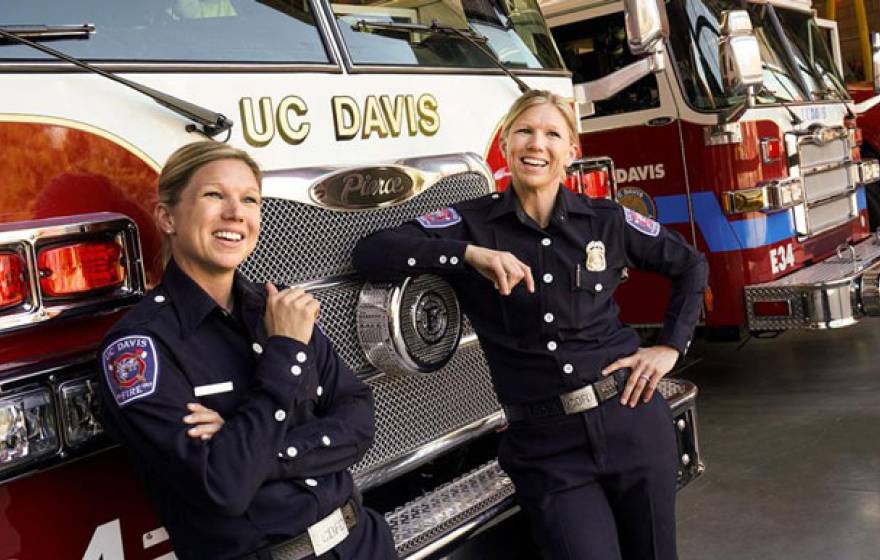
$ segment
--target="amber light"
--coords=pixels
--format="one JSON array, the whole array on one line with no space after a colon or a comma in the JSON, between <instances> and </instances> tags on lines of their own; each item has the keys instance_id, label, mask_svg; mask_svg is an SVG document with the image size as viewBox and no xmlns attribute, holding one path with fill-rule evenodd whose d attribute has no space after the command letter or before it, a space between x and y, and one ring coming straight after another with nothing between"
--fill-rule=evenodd
<instances>
[{"instance_id":1,"label":"amber light","mask_svg":"<svg viewBox=\"0 0 880 560\"><path fill-rule=\"evenodd\" d=\"M88 241L48 247L40 251L38 258L38 264L40 275L40 286L45 297L66 297L119 286L124 282L125 272L121 262L121 246L114 241Z\"/></svg>"},{"instance_id":2,"label":"amber light","mask_svg":"<svg viewBox=\"0 0 880 560\"><path fill-rule=\"evenodd\" d=\"M786 317L791 315L791 307L789 301L761 301L752 303L755 315L759 317Z\"/></svg>"},{"instance_id":3,"label":"amber light","mask_svg":"<svg viewBox=\"0 0 880 560\"><path fill-rule=\"evenodd\" d=\"M24 270L24 264L22 259L18 254L10 252L0 252L0 309L16 306L24 302L26 294L26 283L23 272Z\"/></svg>"}]
</instances>

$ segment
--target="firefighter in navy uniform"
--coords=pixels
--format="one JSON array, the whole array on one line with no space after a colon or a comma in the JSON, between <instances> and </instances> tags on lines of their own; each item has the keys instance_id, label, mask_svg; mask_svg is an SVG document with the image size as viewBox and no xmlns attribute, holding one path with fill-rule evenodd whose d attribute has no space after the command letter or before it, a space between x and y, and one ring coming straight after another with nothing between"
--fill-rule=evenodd
<instances>
[{"instance_id":1,"label":"firefighter in navy uniform","mask_svg":"<svg viewBox=\"0 0 880 560\"><path fill-rule=\"evenodd\" d=\"M369 560L396 558L393 539L384 518L359 504L348 468L364 455L374 434L373 400L369 388L352 374L315 323L320 304L302 289L280 290L250 282L235 269L255 247L260 222L260 170L247 153L217 142L198 142L174 152L160 175L157 220L171 252L162 283L110 330L100 355L103 374L100 392L103 425L126 446L168 531L178 558L203 560L332 558Z\"/></svg>"},{"instance_id":2,"label":"firefighter in navy uniform","mask_svg":"<svg viewBox=\"0 0 880 560\"><path fill-rule=\"evenodd\" d=\"M598 560L673 560L676 556L674 502L677 466L676 442L670 408L655 388L687 347L700 313L707 272L705 260L676 233L614 202L575 195L559 185L562 173L577 153L574 117L566 101L548 92L531 91L515 102L501 126L502 149L512 174L512 189L446 208L360 240L354 252L355 267L369 279L391 280L422 273L440 274L450 282L475 329L487 357L495 388L509 423L499 448L499 461L513 481L542 553L547 559ZM620 321L612 295L627 267L656 271L671 278L672 288L666 318L656 346L641 349L638 334Z\"/></svg>"}]
</instances>

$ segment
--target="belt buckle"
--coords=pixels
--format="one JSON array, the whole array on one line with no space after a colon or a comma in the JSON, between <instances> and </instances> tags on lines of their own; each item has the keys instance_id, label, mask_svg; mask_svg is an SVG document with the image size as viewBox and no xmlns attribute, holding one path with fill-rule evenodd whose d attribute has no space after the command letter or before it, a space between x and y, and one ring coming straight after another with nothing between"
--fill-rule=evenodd
<instances>
[{"instance_id":1,"label":"belt buckle","mask_svg":"<svg viewBox=\"0 0 880 560\"><path fill-rule=\"evenodd\" d=\"M348 536L349 532L341 508L337 508L327 516L309 527L307 532L316 556L320 556L340 543Z\"/></svg>"},{"instance_id":2,"label":"belt buckle","mask_svg":"<svg viewBox=\"0 0 880 560\"><path fill-rule=\"evenodd\" d=\"M592 384L559 396L564 410L567 415L578 413L595 407L599 404Z\"/></svg>"}]
</instances>

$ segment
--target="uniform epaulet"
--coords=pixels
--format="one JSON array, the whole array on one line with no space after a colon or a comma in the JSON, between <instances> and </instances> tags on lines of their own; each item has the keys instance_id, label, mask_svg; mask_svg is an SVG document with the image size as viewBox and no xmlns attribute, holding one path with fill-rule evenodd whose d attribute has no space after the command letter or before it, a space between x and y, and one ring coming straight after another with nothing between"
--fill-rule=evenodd
<instances>
[{"instance_id":1,"label":"uniform epaulet","mask_svg":"<svg viewBox=\"0 0 880 560\"><path fill-rule=\"evenodd\" d=\"M456 207L463 211L472 210L482 210L499 201L501 197L500 197L499 193L492 193L477 198L464 201L457 203Z\"/></svg>"},{"instance_id":2,"label":"uniform epaulet","mask_svg":"<svg viewBox=\"0 0 880 560\"><path fill-rule=\"evenodd\" d=\"M121 328L127 329L141 325L144 325L157 318L160 310L168 307L169 301L169 296L163 288L160 286L149 292L132 308L127 313L114 328L115 331Z\"/></svg>"}]
</instances>

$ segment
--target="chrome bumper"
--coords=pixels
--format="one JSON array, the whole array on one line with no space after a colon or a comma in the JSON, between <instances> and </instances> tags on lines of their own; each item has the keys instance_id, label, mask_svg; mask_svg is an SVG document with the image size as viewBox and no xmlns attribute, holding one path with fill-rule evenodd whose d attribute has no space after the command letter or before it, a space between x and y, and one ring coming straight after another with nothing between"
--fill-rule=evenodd
<instances>
[{"instance_id":1,"label":"chrome bumper","mask_svg":"<svg viewBox=\"0 0 880 560\"><path fill-rule=\"evenodd\" d=\"M516 508L513 483L496 461L492 461L390 512L385 516L391 528L400 557L409 560L434 558L466 540L481 528L505 515L511 515ZM658 388L671 407L678 441L679 454L678 488L685 486L702 473L704 469L699 452L696 423L696 406L697 388L692 382L676 379L663 379Z\"/></svg>"},{"instance_id":2,"label":"chrome bumper","mask_svg":"<svg viewBox=\"0 0 880 560\"><path fill-rule=\"evenodd\" d=\"M749 329L753 331L768 331L804 328L811 329L836 328L852 325L864 316L880 316L880 237L874 236L839 252L838 256L823 261L771 282L744 287ZM755 303L776 303L773 314L757 311Z\"/></svg>"}]
</instances>

